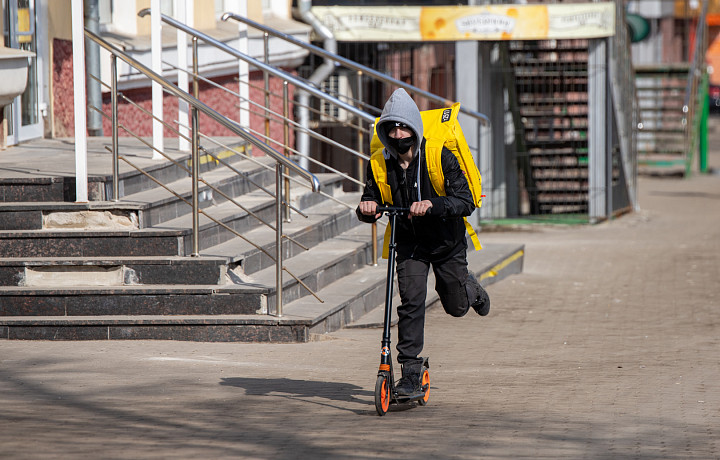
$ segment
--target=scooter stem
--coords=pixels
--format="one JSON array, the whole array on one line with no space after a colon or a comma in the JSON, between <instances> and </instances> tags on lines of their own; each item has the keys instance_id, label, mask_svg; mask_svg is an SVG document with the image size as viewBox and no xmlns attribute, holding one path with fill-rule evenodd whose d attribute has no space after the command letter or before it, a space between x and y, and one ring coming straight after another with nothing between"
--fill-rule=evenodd
<instances>
[{"instance_id":1,"label":"scooter stem","mask_svg":"<svg viewBox=\"0 0 720 460\"><path fill-rule=\"evenodd\" d=\"M390 211L389 214L391 228L390 230L389 253L388 258L387 277L385 303L385 309L384 328L382 342L383 353L381 359L381 364L391 365L390 343L391 344L390 336L394 275L394 271L396 247L395 238L396 222L398 211Z\"/></svg>"}]
</instances>

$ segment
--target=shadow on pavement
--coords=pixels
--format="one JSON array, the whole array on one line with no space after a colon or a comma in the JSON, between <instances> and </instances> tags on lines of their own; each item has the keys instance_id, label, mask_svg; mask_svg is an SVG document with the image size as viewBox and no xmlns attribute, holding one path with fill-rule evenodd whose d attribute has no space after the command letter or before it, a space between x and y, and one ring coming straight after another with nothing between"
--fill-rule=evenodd
<instances>
[{"instance_id":1,"label":"shadow on pavement","mask_svg":"<svg viewBox=\"0 0 720 460\"><path fill-rule=\"evenodd\" d=\"M343 383L300 380L284 378L255 378L235 377L222 379L219 385L236 387L244 389L246 395L279 397L314 404L330 407L355 413L359 415L376 415L374 404L374 392L362 388L356 385ZM366 405L368 409L358 410L352 409L343 404L331 404L322 400L346 403L348 402ZM391 406L391 411L402 411L417 407L415 403Z\"/></svg>"},{"instance_id":2,"label":"shadow on pavement","mask_svg":"<svg viewBox=\"0 0 720 460\"><path fill-rule=\"evenodd\" d=\"M322 405L329 406L361 414L367 412L350 409L342 405L330 404L312 399L317 398L331 401L344 402L350 402L368 404L368 398L373 398L373 393L355 385L345 383L298 380L283 378L255 378L236 377L222 379L219 385L236 387L244 389L246 395L280 397Z\"/></svg>"}]
</instances>

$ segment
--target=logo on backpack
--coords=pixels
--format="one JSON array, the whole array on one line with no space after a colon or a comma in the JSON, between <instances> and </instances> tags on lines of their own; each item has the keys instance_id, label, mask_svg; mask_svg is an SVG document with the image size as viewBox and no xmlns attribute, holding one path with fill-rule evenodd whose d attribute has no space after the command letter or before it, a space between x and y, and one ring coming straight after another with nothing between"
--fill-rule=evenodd
<instances>
[{"instance_id":1,"label":"logo on backpack","mask_svg":"<svg viewBox=\"0 0 720 460\"><path fill-rule=\"evenodd\" d=\"M450 120L452 111L452 109L445 109L442 114L441 121L443 123L444 123Z\"/></svg>"}]
</instances>

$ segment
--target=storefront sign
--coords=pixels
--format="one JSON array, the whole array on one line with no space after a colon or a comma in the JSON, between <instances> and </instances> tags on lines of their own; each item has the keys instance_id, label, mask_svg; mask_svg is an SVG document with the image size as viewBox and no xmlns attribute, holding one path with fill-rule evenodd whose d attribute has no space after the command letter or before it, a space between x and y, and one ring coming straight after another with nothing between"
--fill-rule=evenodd
<instances>
[{"instance_id":1,"label":"storefront sign","mask_svg":"<svg viewBox=\"0 0 720 460\"><path fill-rule=\"evenodd\" d=\"M313 7L312 11L333 33L338 40L345 41L446 41L469 40L526 40L582 38L596 38L612 36L615 32L615 6L613 2L597 3L532 5L498 5L442 7L345 7L341 6Z\"/></svg>"}]
</instances>

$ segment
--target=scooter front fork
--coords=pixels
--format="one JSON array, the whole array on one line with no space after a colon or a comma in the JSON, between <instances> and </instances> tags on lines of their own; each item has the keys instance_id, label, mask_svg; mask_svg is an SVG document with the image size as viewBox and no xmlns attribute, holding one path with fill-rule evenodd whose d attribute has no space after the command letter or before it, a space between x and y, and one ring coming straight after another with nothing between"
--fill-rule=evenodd
<instances>
[{"instance_id":1,"label":"scooter front fork","mask_svg":"<svg viewBox=\"0 0 720 460\"><path fill-rule=\"evenodd\" d=\"M391 380L389 381L394 382L393 377L393 371L391 354L389 346L383 345L381 349L381 358L378 373L378 375L387 375Z\"/></svg>"}]
</instances>

